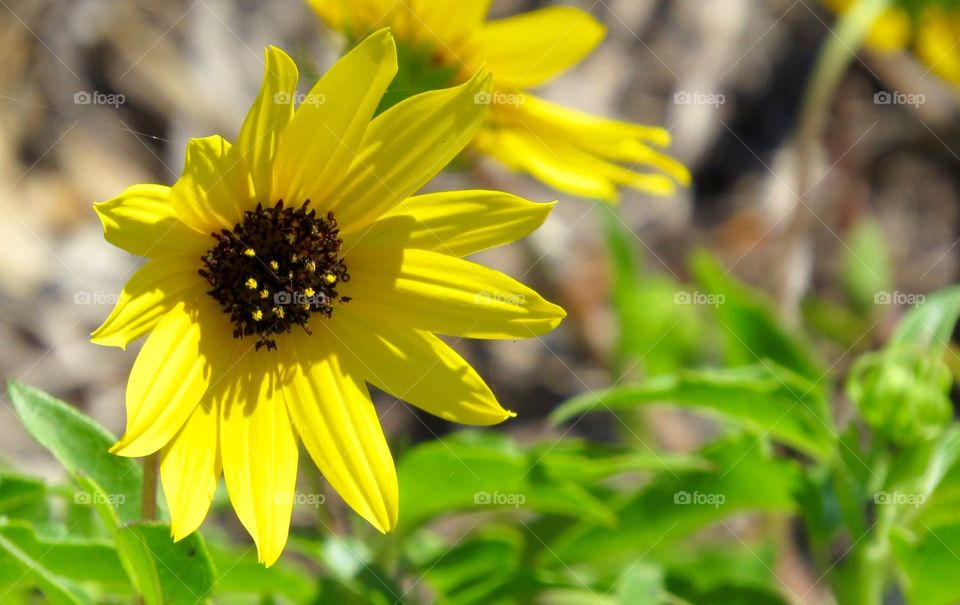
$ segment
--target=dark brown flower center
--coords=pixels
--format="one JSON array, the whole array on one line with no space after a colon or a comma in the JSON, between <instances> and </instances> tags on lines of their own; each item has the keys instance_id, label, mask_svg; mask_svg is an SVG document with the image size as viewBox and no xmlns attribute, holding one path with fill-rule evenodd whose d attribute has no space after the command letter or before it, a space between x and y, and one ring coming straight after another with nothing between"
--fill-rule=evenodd
<instances>
[{"instance_id":1,"label":"dark brown flower center","mask_svg":"<svg viewBox=\"0 0 960 605\"><path fill-rule=\"evenodd\" d=\"M330 318L335 303L350 300L337 294L338 284L350 280L340 252L342 242L333 212L319 218L307 201L299 208L285 207L282 199L273 207L257 206L255 210L245 212L242 220L231 229L211 234L218 242L201 259L205 267L198 272L213 286L208 292L230 316L235 326L233 334L237 339L256 335L256 348L276 349L275 335L290 332L296 325L310 333L309 317L316 313Z\"/></svg>"}]
</instances>

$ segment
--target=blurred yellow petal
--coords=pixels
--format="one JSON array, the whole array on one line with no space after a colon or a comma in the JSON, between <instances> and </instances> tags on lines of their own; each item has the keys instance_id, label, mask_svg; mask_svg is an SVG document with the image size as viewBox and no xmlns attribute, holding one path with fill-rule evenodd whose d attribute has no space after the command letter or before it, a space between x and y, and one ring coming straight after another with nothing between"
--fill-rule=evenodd
<instances>
[{"instance_id":1,"label":"blurred yellow petal","mask_svg":"<svg viewBox=\"0 0 960 605\"><path fill-rule=\"evenodd\" d=\"M399 253L390 250L348 257L352 278L343 288L343 293L352 298L349 304L352 312L421 330L456 336L498 339L527 338L545 333L556 327L566 314L561 308L544 300L539 294L515 280L499 272L468 261L429 251L408 249Z\"/></svg>"},{"instance_id":2,"label":"blurred yellow petal","mask_svg":"<svg viewBox=\"0 0 960 605\"><path fill-rule=\"evenodd\" d=\"M179 217L200 232L207 234L231 228L241 219L243 210L249 208L254 197L251 180L245 164L237 151L228 142L218 135L201 138L193 138L188 141L182 175L171 189L171 200Z\"/></svg>"},{"instance_id":3,"label":"blurred yellow petal","mask_svg":"<svg viewBox=\"0 0 960 605\"><path fill-rule=\"evenodd\" d=\"M408 198L356 236L356 246L361 248L366 245L378 247L401 246L438 252L461 257L523 238L541 226L556 203L535 203L503 192L474 190L434 193ZM345 244L348 249L353 246L349 238Z\"/></svg>"},{"instance_id":4,"label":"blurred yellow petal","mask_svg":"<svg viewBox=\"0 0 960 605\"><path fill-rule=\"evenodd\" d=\"M154 328L173 306L189 297L195 298L204 292L203 280L196 275L195 258L193 265L184 257L173 257L150 261L136 272L124 286L114 309L103 323L91 336L91 341L102 346L115 346L124 349L130 343Z\"/></svg>"},{"instance_id":5,"label":"blurred yellow petal","mask_svg":"<svg viewBox=\"0 0 960 605\"><path fill-rule=\"evenodd\" d=\"M218 444L218 409L215 403L208 401L198 405L176 436L161 450L160 465L160 475L166 500L171 517L171 533L174 541L179 541L196 530L205 518L212 502L218 479L221 471Z\"/></svg>"},{"instance_id":6,"label":"blurred yellow petal","mask_svg":"<svg viewBox=\"0 0 960 605\"><path fill-rule=\"evenodd\" d=\"M271 46L265 50L265 62L263 80L257 97L250 109L240 130L236 146L238 152L244 159L245 165L251 176L256 199L264 203L275 202L271 189L274 157L282 134L294 115L294 100L299 75L295 62L281 49Z\"/></svg>"},{"instance_id":7,"label":"blurred yellow petal","mask_svg":"<svg viewBox=\"0 0 960 605\"><path fill-rule=\"evenodd\" d=\"M360 374L347 365L337 353L326 325L321 320L317 326L318 338L299 337L289 340L280 352L284 357L286 366L293 368L292 376L285 388L285 396L296 428L308 452L322 474L348 505L381 532L391 531L397 523L398 489L395 467L375 410Z\"/></svg>"},{"instance_id":8,"label":"blurred yellow petal","mask_svg":"<svg viewBox=\"0 0 960 605\"><path fill-rule=\"evenodd\" d=\"M110 451L123 456L138 457L152 454L168 443L181 428L192 413L206 390L210 376L207 357L201 349L201 323L197 320L196 313L180 302L168 312L147 339L135 362L128 381L126 393L127 429L121 439ZM209 339L230 338L229 334L219 334L209 329L203 337Z\"/></svg>"},{"instance_id":9,"label":"blurred yellow petal","mask_svg":"<svg viewBox=\"0 0 960 605\"><path fill-rule=\"evenodd\" d=\"M465 84L454 88L425 93L409 98L386 111L372 122L365 136L359 153L345 178L334 207L339 222L344 233L364 227L400 202L416 192L445 167L469 142L482 124L487 105L477 102L477 94L489 93L491 84L489 73L480 73Z\"/></svg>"},{"instance_id":10,"label":"blurred yellow petal","mask_svg":"<svg viewBox=\"0 0 960 605\"><path fill-rule=\"evenodd\" d=\"M194 250L198 254L208 245L209 239L205 234L184 223L178 215L176 207L171 203L169 187L158 185L135 185L128 188L118 196L93 206L101 221L106 241L135 255L154 258L175 254L187 254Z\"/></svg>"},{"instance_id":11,"label":"blurred yellow petal","mask_svg":"<svg viewBox=\"0 0 960 605\"><path fill-rule=\"evenodd\" d=\"M490 0L405 0L405 4L413 14L412 18L417 32L421 34L419 42L435 42L444 46L452 53L457 54L470 35L481 28L483 24L490 7Z\"/></svg>"},{"instance_id":12,"label":"blurred yellow petal","mask_svg":"<svg viewBox=\"0 0 960 605\"><path fill-rule=\"evenodd\" d=\"M365 320L344 309L338 311L331 337L337 339L343 354L353 359L355 366L361 369L366 380L378 388L429 413L453 422L481 426L497 424L513 415L502 408L489 388L472 367L455 351L434 335L400 326Z\"/></svg>"},{"instance_id":13,"label":"blurred yellow petal","mask_svg":"<svg viewBox=\"0 0 960 605\"><path fill-rule=\"evenodd\" d=\"M602 175L590 171L587 166L576 164L571 157L564 157L555 145L549 145L523 133L504 129L482 131L476 141L477 147L509 168L519 172L526 172L558 190L583 197L614 201L618 200L618 194L613 183Z\"/></svg>"},{"instance_id":14,"label":"blurred yellow petal","mask_svg":"<svg viewBox=\"0 0 960 605\"><path fill-rule=\"evenodd\" d=\"M396 47L388 30L381 30L362 41L325 73L304 99L281 139L274 166L274 197L285 199L288 205L298 206L309 198L317 208L327 210L327 196L336 190L361 146L361 141L382 96L397 70Z\"/></svg>"},{"instance_id":15,"label":"blurred yellow petal","mask_svg":"<svg viewBox=\"0 0 960 605\"><path fill-rule=\"evenodd\" d=\"M468 46L467 52L473 59L472 64L486 63L493 73L498 87L517 88L535 87L575 65L593 50L604 39L606 28L588 13L573 7L549 7L486 23L473 37Z\"/></svg>"},{"instance_id":16,"label":"blurred yellow petal","mask_svg":"<svg viewBox=\"0 0 960 605\"><path fill-rule=\"evenodd\" d=\"M960 25L955 16L952 20L942 9L932 7L927 9L922 16L918 29L916 47L917 53L923 61L927 63L934 72L943 79L956 85L960 85Z\"/></svg>"},{"instance_id":17,"label":"blurred yellow petal","mask_svg":"<svg viewBox=\"0 0 960 605\"><path fill-rule=\"evenodd\" d=\"M226 377L226 388L216 396L220 406L220 449L224 476L230 499L240 520L257 544L259 561L269 567L278 559L287 541L294 498L298 459L297 441L283 397L276 356L262 351L246 353Z\"/></svg>"}]
</instances>

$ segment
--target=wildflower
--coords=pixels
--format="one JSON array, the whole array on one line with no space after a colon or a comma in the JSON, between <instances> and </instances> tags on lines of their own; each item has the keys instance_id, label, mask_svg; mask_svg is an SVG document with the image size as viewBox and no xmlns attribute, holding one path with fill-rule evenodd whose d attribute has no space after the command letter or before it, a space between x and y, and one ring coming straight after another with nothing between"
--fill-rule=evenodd
<instances>
[{"instance_id":1,"label":"wildflower","mask_svg":"<svg viewBox=\"0 0 960 605\"><path fill-rule=\"evenodd\" d=\"M473 145L474 150L492 157L513 170L528 173L555 188L574 195L617 201L621 185L663 196L675 192L675 181L687 186L691 177L684 166L657 149L670 144L670 135L665 129L601 118L553 104L527 92L569 69L593 51L605 35L605 27L586 12L572 7L550 7L500 20L486 21L489 0L444 1L410 0L395 3L378 0L309 0L317 13L329 26L343 31L349 40L356 40L378 27L391 26L400 46L400 75L385 99L384 107L412 93L468 80L487 65L496 79L493 91L478 94L475 101L491 106L487 118Z\"/></svg>"},{"instance_id":2,"label":"wildflower","mask_svg":"<svg viewBox=\"0 0 960 605\"><path fill-rule=\"evenodd\" d=\"M148 261L125 285L117 307L92 337L95 343L122 347L149 333L130 374L126 392L127 426L113 453L134 458L160 452L161 478L172 518L172 536L179 540L196 529L206 515L221 469L237 515L256 542L260 560L269 566L278 558L287 540L301 440L323 475L355 511L384 533L397 524L397 478L391 455L367 389L367 383L453 422L492 425L510 417L475 371L434 333L477 338L520 338L546 333L559 323L565 312L510 277L462 259L465 255L514 240L539 227L552 207L497 192L465 191L412 196L467 144L482 123L485 107L474 104L473 95L490 91L490 75L482 72L458 87L414 96L371 119L397 69L395 42L387 31L379 31L362 42L321 77L310 93L325 102L292 106L299 72L283 50L268 48L263 84L233 146L218 135L189 141L182 177L171 187L139 184L96 206L107 241ZM478 298L476 292L499 292L495 299Z\"/></svg>"}]
</instances>

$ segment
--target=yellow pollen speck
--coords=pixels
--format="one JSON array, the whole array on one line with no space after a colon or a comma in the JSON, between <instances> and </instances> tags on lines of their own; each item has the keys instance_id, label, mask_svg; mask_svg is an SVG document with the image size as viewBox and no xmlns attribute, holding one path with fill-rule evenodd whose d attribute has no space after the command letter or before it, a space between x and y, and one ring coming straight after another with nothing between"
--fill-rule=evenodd
<instances>
[{"instance_id":1,"label":"yellow pollen speck","mask_svg":"<svg viewBox=\"0 0 960 605\"><path fill-rule=\"evenodd\" d=\"M304 291L304 293L305 297L309 298L314 296L315 295L315 291L311 288L307 287Z\"/></svg>"},{"instance_id":2,"label":"yellow pollen speck","mask_svg":"<svg viewBox=\"0 0 960 605\"><path fill-rule=\"evenodd\" d=\"M291 261L295 263L296 262L299 260L299 256L297 254L293 254L291 257Z\"/></svg>"},{"instance_id":3,"label":"yellow pollen speck","mask_svg":"<svg viewBox=\"0 0 960 605\"><path fill-rule=\"evenodd\" d=\"M294 234L290 233L291 234L287 234L286 239L288 243L293 244L296 240L296 238Z\"/></svg>"},{"instance_id":4,"label":"yellow pollen speck","mask_svg":"<svg viewBox=\"0 0 960 605\"><path fill-rule=\"evenodd\" d=\"M260 299L264 299L268 298L269 294L269 290L264 289L259 292Z\"/></svg>"},{"instance_id":5,"label":"yellow pollen speck","mask_svg":"<svg viewBox=\"0 0 960 605\"><path fill-rule=\"evenodd\" d=\"M283 309L279 307L273 307L272 311L274 315L276 315L278 318L283 319L285 314Z\"/></svg>"},{"instance_id":6,"label":"yellow pollen speck","mask_svg":"<svg viewBox=\"0 0 960 605\"><path fill-rule=\"evenodd\" d=\"M254 257L256 254L255 250L251 248L247 248L244 252L244 255L250 257Z\"/></svg>"},{"instance_id":7,"label":"yellow pollen speck","mask_svg":"<svg viewBox=\"0 0 960 605\"><path fill-rule=\"evenodd\" d=\"M254 311L251 315L254 321L259 321L263 318L263 314L261 310L258 309Z\"/></svg>"},{"instance_id":8,"label":"yellow pollen speck","mask_svg":"<svg viewBox=\"0 0 960 605\"><path fill-rule=\"evenodd\" d=\"M331 273L327 273L324 277L325 281L329 284L332 284L337 281L337 277Z\"/></svg>"},{"instance_id":9,"label":"yellow pollen speck","mask_svg":"<svg viewBox=\"0 0 960 605\"><path fill-rule=\"evenodd\" d=\"M277 261L274 260L269 262L269 266L275 271L279 269L279 265L278 265Z\"/></svg>"},{"instance_id":10,"label":"yellow pollen speck","mask_svg":"<svg viewBox=\"0 0 960 605\"><path fill-rule=\"evenodd\" d=\"M309 261L306 263L306 267L308 271L313 272L316 270L316 265L313 261Z\"/></svg>"},{"instance_id":11,"label":"yellow pollen speck","mask_svg":"<svg viewBox=\"0 0 960 605\"><path fill-rule=\"evenodd\" d=\"M257 281L254 278L250 277L245 283L246 287L252 290L256 289L258 285Z\"/></svg>"}]
</instances>

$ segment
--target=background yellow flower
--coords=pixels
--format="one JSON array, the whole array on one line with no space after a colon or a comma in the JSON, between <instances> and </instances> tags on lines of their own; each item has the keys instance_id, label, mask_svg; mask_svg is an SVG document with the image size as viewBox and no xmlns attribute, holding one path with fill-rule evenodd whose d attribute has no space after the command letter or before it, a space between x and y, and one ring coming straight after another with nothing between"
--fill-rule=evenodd
<instances>
[{"instance_id":1,"label":"background yellow flower","mask_svg":"<svg viewBox=\"0 0 960 605\"><path fill-rule=\"evenodd\" d=\"M478 95L477 102L491 106L488 117L475 142L474 148L515 170L528 173L559 190L579 196L617 201L619 187L624 186L659 195L672 195L676 183L688 185L691 177L684 166L659 150L671 143L668 130L597 117L550 103L528 92L571 68L594 50L605 36L606 28L588 13L574 7L550 7L488 22L489 0L455 0L394 2L383 0L309 0L319 16L332 28L339 29L353 42L379 27L391 26L400 46L400 79L386 98L391 102L427 88L466 80L485 66L493 72L495 85L490 94Z\"/></svg>"}]
</instances>

